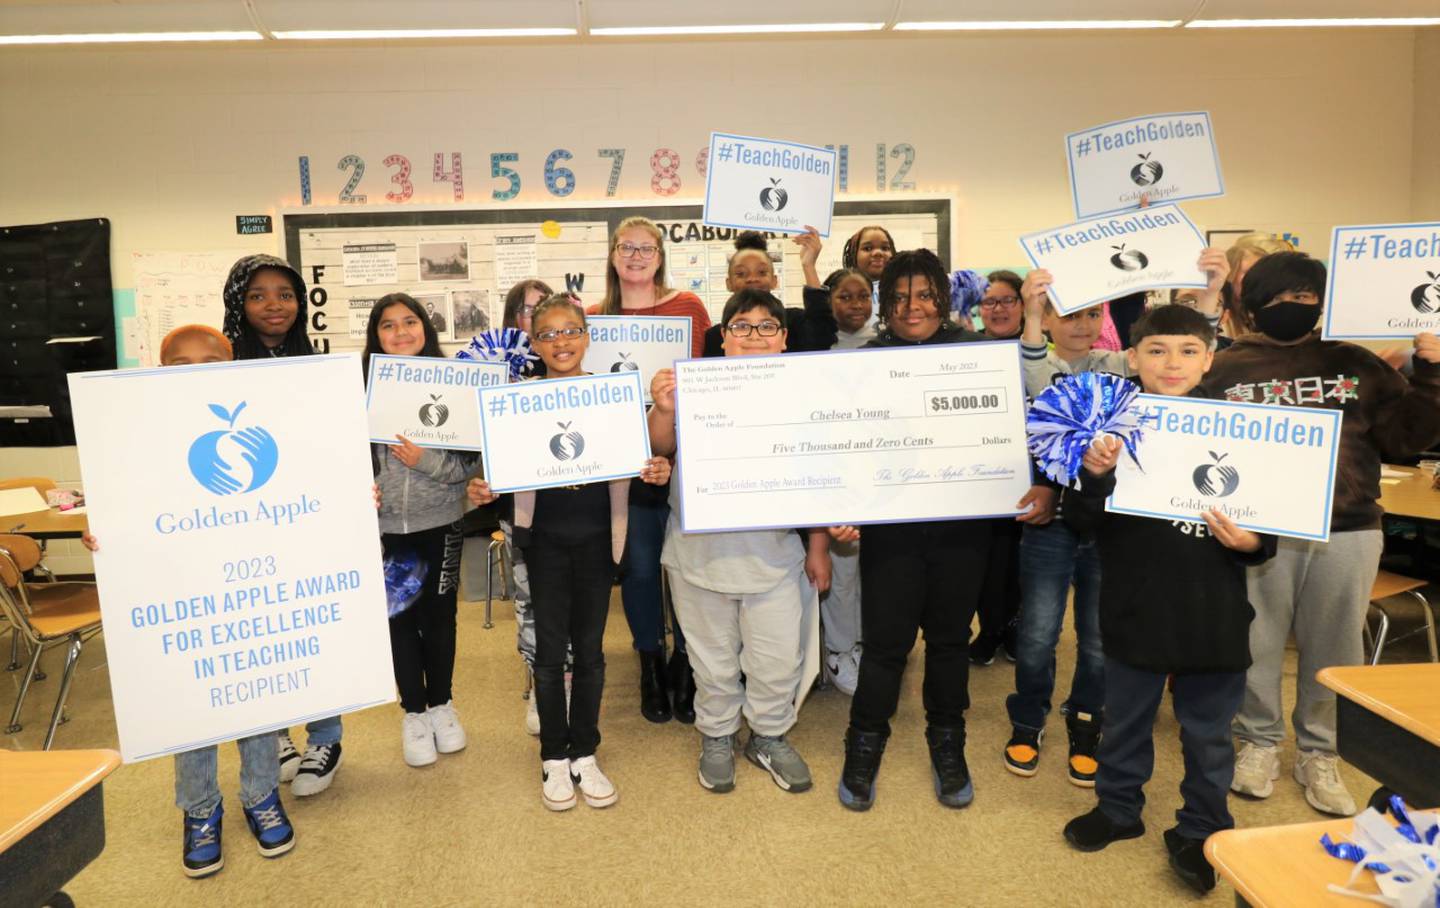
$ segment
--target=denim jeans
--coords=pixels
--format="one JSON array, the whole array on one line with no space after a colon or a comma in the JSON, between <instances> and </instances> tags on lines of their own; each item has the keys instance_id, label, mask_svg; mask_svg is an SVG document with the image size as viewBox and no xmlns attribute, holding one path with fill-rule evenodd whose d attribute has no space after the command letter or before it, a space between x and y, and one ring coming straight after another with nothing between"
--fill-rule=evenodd
<instances>
[{"instance_id":1,"label":"denim jeans","mask_svg":"<svg viewBox=\"0 0 1440 908\"><path fill-rule=\"evenodd\" d=\"M1104 664L1099 623L1100 559L1094 541L1084 542L1058 518L1045 526L1025 526L1020 545L1021 606L1017 636L1015 691L1005 702L1012 725L1035 732L1043 728L1055 686L1056 665L1055 652L1065 615L1067 594L1073 582L1075 588L1073 621L1077 639L1076 664L1067 700L1071 713L1088 712L1098 720L1104 715Z\"/></svg>"},{"instance_id":2,"label":"denim jeans","mask_svg":"<svg viewBox=\"0 0 1440 908\"><path fill-rule=\"evenodd\" d=\"M664 623L660 560L670 509L666 502L637 504L633 502L629 506L625 552L622 562L621 594L625 615L632 634L634 648L641 651L655 651L663 649ZM673 627L675 651L684 652L686 645L677 619Z\"/></svg>"},{"instance_id":3,"label":"denim jeans","mask_svg":"<svg viewBox=\"0 0 1440 908\"><path fill-rule=\"evenodd\" d=\"M307 736L307 747L331 745L338 743L342 737L342 722L339 715L310 721L306 726Z\"/></svg>"},{"instance_id":4,"label":"denim jeans","mask_svg":"<svg viewBox=\"0 0 1440 908\"><path fill-rule=\"evenodd\" d=\"M210 745L175 755L175 783L176 805L189 816L199 818L209 817L221 800L217 770L217 747ZM253 807L267 797L279 785L278 738L275 731L236 740L240 756L241 803L245 807Z\"/></svg>"}]
</instances>

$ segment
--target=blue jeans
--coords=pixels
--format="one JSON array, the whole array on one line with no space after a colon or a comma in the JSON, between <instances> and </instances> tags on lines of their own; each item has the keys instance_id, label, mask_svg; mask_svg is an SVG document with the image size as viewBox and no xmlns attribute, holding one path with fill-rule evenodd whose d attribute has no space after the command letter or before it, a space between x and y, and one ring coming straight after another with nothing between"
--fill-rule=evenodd
<instances>
[{"instance_id":1,"label":"blue jeans","mask_svg":"<svg viewBox=\"0 0 1440 908\"><path fill-rule=\"evenodd\" d=\"M664 627L663 599L660 561L670 509L667 503L637 504L632 502L629 506L625 551L622 561L621 593L624 612L632 634L634 648L641 651L655 651L663 649ZM673 629L675 651L685 652L684 639L677 619Z\"/></svg>"},{"instance_id":2,"label":"blue jeans","mask_svg":"<svg viewBox=\"0 0 1440 908\"><path fill-rule=\"evenodd\" d=\"M341 741L342 735L342 721L339 715L310 721L306 726L307 738L307 747L333 745ZM283 730L287 735L289 730Z\"/></svg>"},{"instance_id":3,"label":"blue jeans","mask_svg":"<svg viewBox=\"0 0 1440 908\"><path fill-rule=\"evenodd\" d=\"M175 755L175 781L176 805L192 818L208 818L221 800L217 771L217 747L210 745ZM278 733L269 732L236 740L240 756L241 803L245 807L253 807L267 797L279 785Z\"/></svg>"},{"instance_id":4,"label":"blue jeans","mask_svg":"<svg viewBox=\"0 0 1440 908\"><path fill-rule=\"evenodd\" d=\"M1099 625L1100 560L1094 541L1084 542L1058 518L1046 526L1025 526L1020 545L1020 576L1022 596L1017 636L1015 691L1005 702L1012 725L1034 732L1043 728L1055 685L1056 664L1055 653L1064 618L1068 590L1073 583L1075 589L1073 622L1077 638L1077 656L1068 699L1071 713L1089 712L1099 719L1104 713L1104 664Z\"/></svg>"}]
</instances>

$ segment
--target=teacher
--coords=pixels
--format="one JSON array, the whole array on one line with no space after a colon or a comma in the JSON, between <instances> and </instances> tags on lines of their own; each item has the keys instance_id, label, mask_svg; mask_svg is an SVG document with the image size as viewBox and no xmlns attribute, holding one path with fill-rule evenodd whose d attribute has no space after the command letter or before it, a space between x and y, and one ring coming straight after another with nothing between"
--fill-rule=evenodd
<instances>
[{"instance_id":1,"label":"teacher","mask_svg":"<svg viewBox=\"0 0 1440 908\"><path fill-rule=\"evenodd\" d=\"M647 720L661 724L673 716L685 723L693 723L695 687L679 622L674 629L674 651L667 667L664 662L664 622L660 559L669 512L667 486L648 485L636 479L631 484L625 554L621 566L621 591L624 610L641 663L641 712ZM694 294L671 289L667 284L663 233L649 218L634 216L623 219L610 238L604 299L594 314L634 316L679 316L691 319L692 357L702 356L704 335L712 323L703 302Z\"/></svg>"}]
</instances>

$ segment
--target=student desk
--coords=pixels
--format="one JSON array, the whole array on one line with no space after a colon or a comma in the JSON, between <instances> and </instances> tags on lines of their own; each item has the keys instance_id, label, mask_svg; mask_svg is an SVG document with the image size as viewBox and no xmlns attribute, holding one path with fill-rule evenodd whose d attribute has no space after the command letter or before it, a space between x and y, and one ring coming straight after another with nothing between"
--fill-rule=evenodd
<instances>
[{"instance_id":1,"label":"student desk","mask_svg":"<svg viewBox=\"0 0 1440 908\"><path fill-rule=\"evenodd\" d=\"M1348 818L1296 825L1225 830L1209 837L1204 847L1205 855L1219 874L1235 888L1235 905L1265 908L1350 908L1366 903L1327 891L1327 884L1345 885L1355 865L1329 856L1318 842L1326 832L1335 840L1353 831L1354 821ZM1367 871L1352 886L1357 891L1378 894L1378 889Z\"/></svg>"},{"instance_id":2,"label":"student desk","mask_svg":"<svg viewBox=\"0 0 1440 908\"><path fill-rule=\"evenodd\" d=\"M1432 488L1432 478L1415 467L1404 467L1385 464L1383 469L1407 474L1406 478L1391 483L1382 475L1379 501L1387 516L1399 517L1432 522L1440 522L1440 490Z\"/></svg>"},{"instance_id":3,"label":"student desk","mask_svg":"<svg viewBox=\"0 0 1440 908\"><path fill-rule=\"evenodd\" d=\"M38 905L50 898L102 851L105 843L102 780L121 764L119 754L111 750L16 752L0 750L0 890L7 905L25 906Z\"/></svg>"},{"instance_id":4,"label":"student desk","mask_svg":"<svg viewBox=\"0 0 1440 908\"><path fill-rule=\"evenodd\" d=\"M0 532L26 535L38 540L69 538L80 538L88 529L88 519L85 513L76 514L51 508L46 510L0 518Z\"/></svg>"},{"instance_id":5,"label":"student desk","mask_svg":"<svg viewBox=\"0 0 1440 908\"><path fill-rule=\"evenodd\" d=\"M1372 797L1371 805L1380 807L1390 791L1400 794L1408 804L1428 808L1440 805L1440 663L1331 667L1319 671L1316 680L1337 693L1337 748L1339 756L1381 783L1382 788Z\"/></svg>"}]
</instances>

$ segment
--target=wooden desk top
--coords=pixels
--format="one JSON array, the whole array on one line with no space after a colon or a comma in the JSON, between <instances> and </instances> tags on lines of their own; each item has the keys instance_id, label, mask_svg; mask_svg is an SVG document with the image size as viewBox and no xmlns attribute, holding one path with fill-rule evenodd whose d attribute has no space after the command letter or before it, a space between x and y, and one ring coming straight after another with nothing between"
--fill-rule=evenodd
<instances>
[{"instance_id":1,"label":"wooden desk top","mask_svg":"<svg viewBox=\"0 0 1440 908\"><path fill-rule=\"evenodd\" d=\"M120 765L120 755L114 750L34 751L20 752L0 750L0 853L6 850L100 782Z\"/></svg>"},{"instance_id":2,"label":"wooden desk top","mask_svg":"<svg viewBox=\"0 0 1440 908\"><path fill-rule=\"evenodd\" d=\"M1440 522L1440 490L1432 488L1432 479L1415 468L1387 465L1384 470L1407 473L1407 478L1391 483L1382 474L1379 502L1387 515Z\"/></svg>"},{"instance_id":3,"label":"wooden desk top","mask_svg":"<svg viewBox=\"0 0 1440 908\"><path fill-rule=\"evenodd\" d=\"M1354 819L1348 818L1306 824L1226 830L1211 836L1205 844L1205 854L1218 873L1234 887L1239 895L1256 908L1352 908L1363 902L1328 891L1327 884L1345 885L1355 865L1329 856L1318 842L1327 832L1336 840L1354 829ZM1367 871L1357 878L1352 889L1377 895L1380 891Z\"/></svg>"},{"instance_id":4,"label":"wooden desk top","mask_svg":"<svg viewBox=\"0 0 1440 908\"><path fill-rule=\"evenodd\" d=\"M1440 748L1440 663L1419 663L1395 665L1330 667L1320 671L1316 678L1326 687Z\"/></svg>"},{"instance_id":5,"label":"wooden desk top","mask_svg":"<svg viewBox=\"0 0 1440 908\"><path fill-rule=\"evenodd\" d=\"M88 530L88 519L85 513L77 514L62 512L51 508L43 511L0 517L0 532L11 532L38 538L78 538Z\"/></svg>"}]
</instances>

